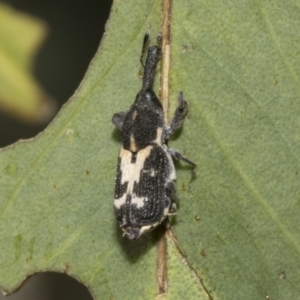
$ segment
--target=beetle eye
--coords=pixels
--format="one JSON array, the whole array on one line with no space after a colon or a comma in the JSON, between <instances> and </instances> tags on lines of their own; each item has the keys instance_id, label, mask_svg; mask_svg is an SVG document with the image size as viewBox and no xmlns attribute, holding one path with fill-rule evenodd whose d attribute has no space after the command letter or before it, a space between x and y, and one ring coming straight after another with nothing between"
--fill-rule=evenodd
<instances>
[{"instance_id":1,"label":"beetle eye","mask_svg":"<svg viewBox=\"0 0 300 300\"><path fill-rule=\"evenodd\" d=\"M151 95L148 91L145 95L145 99L146 101L150 101L151 99Z\"/></svg>"}]
</instances>

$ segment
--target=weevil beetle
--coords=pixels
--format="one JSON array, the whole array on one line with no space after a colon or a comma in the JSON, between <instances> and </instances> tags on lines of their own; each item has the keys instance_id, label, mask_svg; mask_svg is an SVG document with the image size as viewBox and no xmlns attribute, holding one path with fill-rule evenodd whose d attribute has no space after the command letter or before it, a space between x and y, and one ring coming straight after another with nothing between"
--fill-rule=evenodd
<instances>
[{"instance_id":1,"label":"weevil beetle","mask_svg":"<svg viewBox=\"0 0 300 300\"><path fill-rule=\"evenodd\" d=\"M176 176L173 158L185 161L193 167L197 165L181 155L177 150L168 148L166 143L169 138L181 125L187 111L187 103L183 97L183 92L179 93L178 101L179 103L169 127L164 120L163 107L153 90L153 85L155 70L161 54L160 37L158 37L158 46L149 46L145 64L142 59L149 37L146 32L143 42L142 53L140 59L144 70L142 86L129 110L114 114L112 122L121 132L122 140L122 147L118 158L114 200L114 208L116 217L125 235L130 240L138 239L141 235L151 230L157 226L168 216L176 213L176 204L177 200L174 181Z\"/></svg>"}]
</instances>

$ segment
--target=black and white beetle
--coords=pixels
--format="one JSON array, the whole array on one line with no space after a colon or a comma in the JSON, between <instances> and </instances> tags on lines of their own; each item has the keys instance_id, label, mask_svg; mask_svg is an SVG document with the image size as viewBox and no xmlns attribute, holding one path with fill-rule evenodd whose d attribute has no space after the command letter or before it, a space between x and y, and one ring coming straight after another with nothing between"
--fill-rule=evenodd
<instances>
[{"instance_id":1,"label":"black and white beetle","mask_svg":"<svg viewBox=\"0 0 300 300\"><path fill-rule=\"evenodd\" d=\"M157 226L168 216L176 213L176 204L178 200L175 194L175 186L174 181L176 177L175 169L172 158L179 159L184 161L195 167L194 163L184 157L176 150L167 148L166 142L169 138L181 125L187 110L187 103L183 98L183 92L179 93L179 104L174 114L170 127L165 123L162 105L153 90L153 83L156 65L160 58L161 51L160 46L150 46L144 66L142 57L150 35L146 32L143 42L141 61L144 69L142 89L139 91L133 104L129 110L114 114L112 121L122 134L122 147L118 158L114 202L115 215L125 235L131 240L138 239L141 235ZM160 45L160 36L158 40Z\"/></svg>"}]
</instances>

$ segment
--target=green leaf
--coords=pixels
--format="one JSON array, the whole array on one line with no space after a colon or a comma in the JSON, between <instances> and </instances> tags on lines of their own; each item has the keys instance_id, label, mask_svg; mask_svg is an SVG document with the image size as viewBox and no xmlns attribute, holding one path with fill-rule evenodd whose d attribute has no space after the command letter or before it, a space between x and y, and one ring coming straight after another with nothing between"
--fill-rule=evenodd
<instances>
[{"instance_id":1,"label":"green leaf","mask_svg":"<svg viewBox=\"0 0 300 300\"><path fill-rule=\"evenodd\" d=\"M181 207L171 223L179 244L172 238L168 238L168 289L161 299L269 299L296 299L298 295L300 242L298 233L300 209L299 176L300 112L299 63L299 6L297 2L263 1L178 1L173 1L172 24L172 40L170 117L175 109L178 91L182 90L190 105L189 115L182 129L169 144L198 164L197 175L194 179L189 172L190 168L178 163L177 186ZM133 243L124 239L114 218L112 204L116 160L120 145L119 135L110 123L113 113L128 109L141 85L139 58L143 34L151 24L152 41L161 24L161 4L157 1L134 1L116 1L113 7L105 38L84 80L76 93L48 128L34 140L16 144L0 152L0 287L9 292L13 291L27 275L46 270L64 271L88 286L96 299L153 299L157 296L156 271L156 231Z\"/></svg>"},{"instance_id":2,"label":"green leaf","mask_svg":"<svg viewBox=\"0 0 300 300\"><path fill-rule=\"evenodd\" d=\"M213 299L295 299L299 297L300 228L300 150L300 84L300 63L299 38L300 34L299 1L190 1L185 3L174 1L172 24L173 34L172 71L171 86L175 95L179 89L185 90L185 95L190 104L190 114L180 138L171 146L182 150L198 164L197 179L191 182L187 171L180 175L176 186L185 188L179 195L182 200L174 230L180 244L190 263L202 277L207 289L211 292Z\"/></svg>"},{"instance_id":3,"label":"green leaf","mask_svg":"<svg viewBox=\"0 0 300 300\"><path fill-rule=\"evenodd\" d=\"M39 86L36 80L31 73L32 58L39 47L46 33L46 26L41 21L22 13L16 11L6 4L0 3L0 101L0 109L15 118L27 123L35 123L48 121L55 111L55 103Z\"/></svg>"}]
</instances>

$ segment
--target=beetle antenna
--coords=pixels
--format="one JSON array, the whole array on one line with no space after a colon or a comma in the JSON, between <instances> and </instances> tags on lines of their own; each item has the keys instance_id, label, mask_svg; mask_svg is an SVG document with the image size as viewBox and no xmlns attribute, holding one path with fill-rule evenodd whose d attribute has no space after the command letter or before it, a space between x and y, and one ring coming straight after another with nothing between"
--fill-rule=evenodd
<instances>
[{"instance_id":1,"label":"beetle antenna","mask_svg":"<svg viewBox=\"0 0 300 300\"><path fill-rule=\"evenodd\" d=\"M145 65L143 61L143 57L145 52L147 42L148 42L150 34L149 35L149 31L147 31L144 36L143 40L142 49L140 57L140 61L142 66L143 66L144 69L145 67Z\"/></svg>"}]
</instances>

